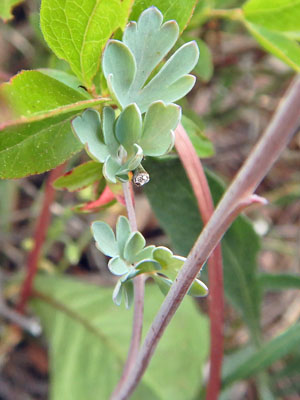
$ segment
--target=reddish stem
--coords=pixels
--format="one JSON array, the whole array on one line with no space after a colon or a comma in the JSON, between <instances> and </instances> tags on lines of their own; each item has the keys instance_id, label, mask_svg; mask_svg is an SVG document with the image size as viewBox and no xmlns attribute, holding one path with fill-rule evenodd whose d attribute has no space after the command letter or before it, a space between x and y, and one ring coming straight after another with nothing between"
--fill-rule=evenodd
<instances>
[{"instance_id":1,"label":"reddish stem","mask_svg":"<svg viewBox=\"0 0 300 400\"><path fill-rule=\"evenodd\" d=\"M224 307L223 270L221 245L219 244L215 249L208 261L209 291L209 301L210 333L211 340L210 349L210 370L206 396L207 400L216 400L220 391L221 381L221 373L223 354L223 337ZM180 123L176 130L176 137L175 146L181 161L187 174L197 200L198 206L204 225L206 224L213 213L214 209L213 202L208 184L201 162L183 126Z\"/></svg>"},{"instance_id":2,"label":"reddish stem","mask_svg":"<svg viewBox=\"0 0 300 400\"><path fill-rule=\"evenodd\" d=\"M36 226L34 236L34 245L28 256L26 276L21 289L19 302L16 309L23 314L28 300L31 294L35 275L36 275L38 267L38 263L43 245L50 222L51 213L50 212L50 208L55 196L55 190L51 184L63 173L66 164L62 164L51 171L48 176L46 181L43 204Z\"/></svg>"}]
</instances>

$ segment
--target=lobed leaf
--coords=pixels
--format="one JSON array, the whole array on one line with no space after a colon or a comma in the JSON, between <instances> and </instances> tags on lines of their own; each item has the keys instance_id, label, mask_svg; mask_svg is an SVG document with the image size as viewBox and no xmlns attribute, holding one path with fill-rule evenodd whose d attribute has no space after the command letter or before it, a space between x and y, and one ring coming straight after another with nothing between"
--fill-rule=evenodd
<instances>
[{"instance_id":1,"label":"lobed leaf","mask_svg":"<svg viewBox=\"0 0 300 400\"><path fill-rule=\"evenodd\" d=\"M140 232L132 232L129 237L125 245L124 252L124 258L129 262L133 264L137 254L144 248L145 244L145 240L143 236Z\"/></svg>"},{"instance_id":2,"label":"lobed leaf","mask_svg":"<svg viewBox=\"0 0 300 400\"><path fill-rule=\"evenodd\" d=\"M142 119L140 111L137 106L137 105L133 103L124 108L117 120L115 130L117 138L120 144L122 144L126 151L128 156L132 156L134 144L138 143L141 136L142 130Z\"/></svg>"},{"instance_id":3,"label":"lobed leaf","mask_svg":"<svg viewBox=\"0 0 300 400\"><path fill-rule=\"evenodd\" d=\"M131 233L131 230L129 222L127 218L123 216L119 216L116 226L116 238L118 246L119 254L122 257L124 257L124 251L125 245Z\"/></svg>"},{"instance_id":4,"label":"lobed leaf","mask_svg":"<svg viewBox=\"0 0 300 400\"><path fill-rule=\"evenodd\" d=\"M82 144L85 145L87 151L90 155L94 159L103 163L105 161L109 154L107 147L104 143L101 126L100 116L98 112L92 109L87 109L82 115L77 117L72 121L72 125L74 132Z\"/></svg>"},{"instance_id":5,"label":"lobed leaf","mask_svg":"<svg viewBox=\"0 0 300 400\"><path fill-rule=\"evenodd\" d=\"M102 253L110 257L113 257L118 256L118 249L117 244L114 233L108 224L105 223L101 221L97 221L93 223L92 224L91 229L98 248Z\"/></svg>"},{"instance_id":6,"label":"lobed leaf","mask_svg":"<svg viewBox=\"0 0 300 400\"><path fill-rule=\"evenodd\" d=\"M128 266L125 261L118 256L111 258L108 264L108 267L111 273L115 275L119 275L121 276L128 272Z\"/></svg>"},{"instance_id":7,"label":"lobed leaf","mask_svg":"<svg viewBox=\"0 0 300 400\"><path fill-rule=\"evenodd\" d=\"M169 149L173 147L174 143L174 135L173 131L177 126L181 116L181 108L174 104L165 105L162 101L158 101L151 104L145 116L142 135L140 142L144 155L153 156L159 156L167 153Z\"/></svg>"},{"instance_id":8,"label":"lobed leaf","mask_svg":"<svg viewBox=\"0 0 300 400\"><path fill-rule=\"evenodd\" d=\"M117 100L120 106L124 108L132 103L136 103L142 114L146 111L150 104L159 100L170 103L180 98L190 91L195 82L195 78L188 74L197 63L199 52L195 42L188 43L179 49L175 53L154 77L147 83L151 73L172 47L178 36L178 27L176 21L169 21L162 25L163 16L157 8L151 7L142 13L137 23L133 22L128 25L123 36L124 43L114 40L109 42L104 52L103 61L103 71L112 94ZM185 62L181 63L183 58Z\"/></svg>"}]
</instances>

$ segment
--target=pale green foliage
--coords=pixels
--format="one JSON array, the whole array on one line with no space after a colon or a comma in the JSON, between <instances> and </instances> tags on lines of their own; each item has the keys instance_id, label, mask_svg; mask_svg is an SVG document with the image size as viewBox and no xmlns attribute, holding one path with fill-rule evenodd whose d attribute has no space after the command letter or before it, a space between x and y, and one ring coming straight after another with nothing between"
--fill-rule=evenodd
<instances>
[{"instance_id":1,"label":"pale green foliage","mask_svg":"<svg viewBox=\"0 0 300 400\"><path fill-rule=\"evenodd\" d=\"M108 264L108 268L113 274L121 277L117 283L113 293L113 299L116 304L120 306L123 296L127 308L131 305L133 297L132 286L132 279L136 276L143 273L151 276L165 295L185 261L185 257L174 256L172 252L168 248L151 246L145 247L146 242L143 236L140 232L132 232L127 218L121 216L118 220L116 230L116 237L110 227L105 223L101 221L97 221L92 224L92 230L98 249L111 258ZM207 286L196 278L188 293L193 296L206 296L208 292Z\"/></svg>"},{"instance_id":2,"label":"pale green foliage","mask_svg":"<svg viewBox=\"0 0 300 400\"><path fill-rule=\"evenodd\" d=\"M46 275L35 278L35 290L43 296L33 298L31 305L40 318L49 343L49 348L51 383L49 397L53 400L108 400L121 374L128 350L132 326L132 312L115 307L111 301L111 289L92 284L84 283L71 277ZM132 396L130 400L185 400L195 398L202 378L202 372L207 356L209 345L209 325L206 317L199 310L191 299L187 298L183 302L164 335L147 371L140 385ZM154 285L146 285L144 328L146 333L151 323L163 300L162 296ZM169 356L172 352L172 364Z\"/></svg>"},{"instance_id":3,"label":"pale green foliage","mask_svg":"<svg viewBox=\"0 0 300 400\"><path fill-rule=\"evenodd\" d=\"M166 154L174 145L174 135L173 130L177 125L180 118L180 107L173 104L166 105L161 101L151 104L145 116L143 121L141 113L136 104L131 104L124 109L116 120L114 110L110 107L105 107L103 111L103 122L101 127L101 121L99 113L94 110L86 110L80 117L76 117L72 122L73 130L80 140L86 147L87 151L91 157L100 162L104 163L103 172L104 176L110 181L114 183L118 180L123 182L128 180L128 173L138 168L144 155L158 156Z\"/></svg>"},{"instance_id":4,"label":"pale green foliage","mask_svg":"<svg viewBox=\"0 0 300 400\"><path fill-rule=\"evenodd\" d=\"M194 85L196 79L188 74L196 64L199 56L197 45L193 42L188 43L178 49L152 79L148 81L153 71L174 45L179 35L178 24L174 21L169 21L162 24L163 16L157 8L151 7L142 13L137 23L132 21L125 30L123 37L123 42L115 40L109 41L104 52L103 61L103 70L111 93L122 109L132 103L136 103L142 113L146 111L152 102L159 100L170 103L179 99L188 93Z\"/></svg>"}]
</instances>

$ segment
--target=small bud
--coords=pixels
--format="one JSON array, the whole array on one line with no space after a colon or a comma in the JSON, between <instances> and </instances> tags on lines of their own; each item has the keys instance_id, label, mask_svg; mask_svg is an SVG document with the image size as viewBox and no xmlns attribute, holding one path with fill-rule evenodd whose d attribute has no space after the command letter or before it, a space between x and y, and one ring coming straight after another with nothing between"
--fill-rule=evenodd
<instances>
[{"instance_id":1,"label":"small bud","mask_svg":"<svg viewBox=\"0 0 300 400\"><path fill-rule=\"evenodd\" d=\"M133 179L133 183L138 187L140 187L144 185L149 182L150 178L150 177L147 171L140 165L134 172Z\"/></svg>"}]
</instances>

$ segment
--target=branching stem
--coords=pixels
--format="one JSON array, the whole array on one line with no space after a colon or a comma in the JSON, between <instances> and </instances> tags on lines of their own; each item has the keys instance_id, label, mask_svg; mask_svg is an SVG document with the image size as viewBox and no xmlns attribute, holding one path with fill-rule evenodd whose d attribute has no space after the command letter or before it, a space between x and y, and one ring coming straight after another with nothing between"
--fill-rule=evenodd
<instances>
[{"instance_id":1,"label":"branching stem","mask_svg":"<svg viewBox=\"0 0 300 400\"><path fill-rule=\"evenodd\" d=\"M251 153L241 169L224 195L215 211L198 238L155 318L146 337L135 364L118 394L112 396L111 400L126 400L137 386L147 367L163 333L184 297L193 281L212 252L236 216L237 210L241 211L242 205L247 206L252 203L254 191L262 180L287 144L293 134L298 127L300 116L300 76L297 76L291 85L285 97L280 104L271 122L260 140Z\"/></svg>"}]
</instances>

